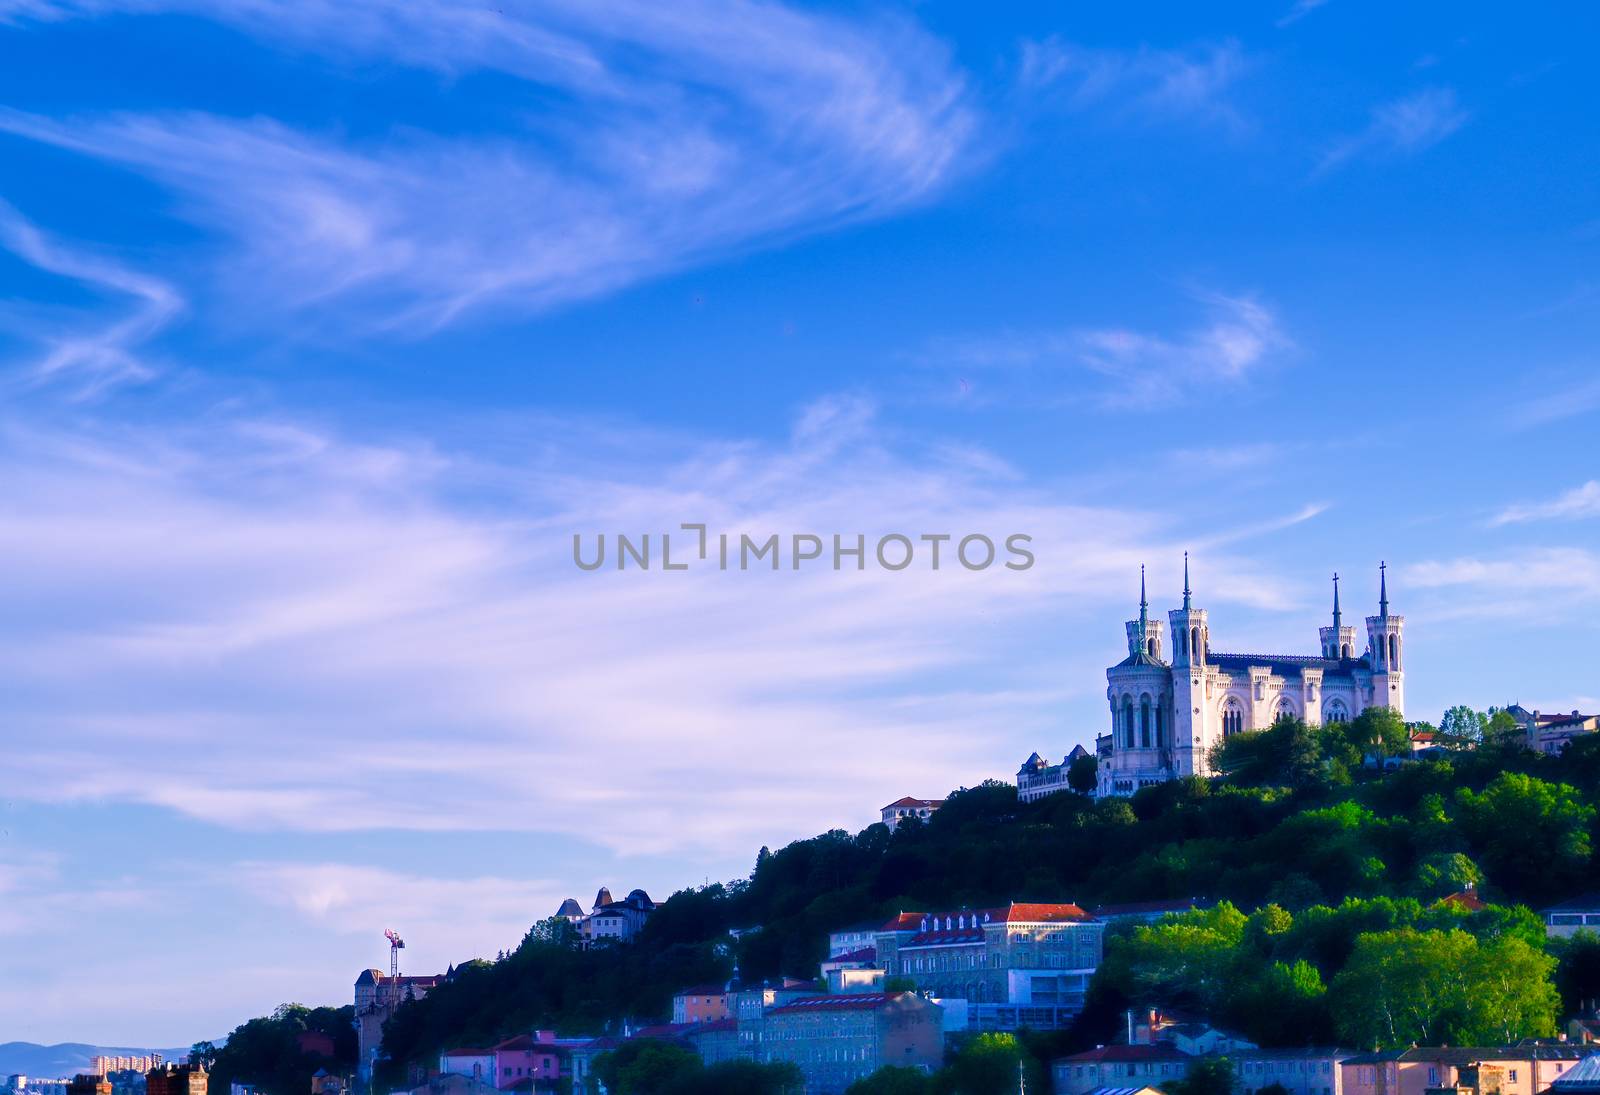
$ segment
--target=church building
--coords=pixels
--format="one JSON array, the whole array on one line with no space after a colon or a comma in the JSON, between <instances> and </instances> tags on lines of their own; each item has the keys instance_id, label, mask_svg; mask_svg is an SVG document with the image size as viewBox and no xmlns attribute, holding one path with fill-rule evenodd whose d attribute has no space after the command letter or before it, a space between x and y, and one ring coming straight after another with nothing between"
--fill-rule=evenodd
<instances>
[{"instance_id":1,"label":"church building","mask_svg":"<svg viewBox=\"0 0 1600 1095\"><path fill-rule=\"evenodd\" d=\"M1211 648L1207 610L1194 607L1186 555L1182 607L1167 612L1172 638L1169 652L1162 622L1150 616L1141 567L1140 618L1127 622L1128 657L1106 671L1112 732L1100 739L1098 796L1129 795L1141 788L1188 775L1209 775L1208 752L1223 738L1242 731L1265 729L1281 716L1294 716L1312 725L1353 719L1369 706L1389 706L1404 715L1404 617L1390 614L1384 565L1380 565L1379 613L1366 617L1366 647L1357 654L1355 627L1344 625L1335 574L1332 623L1319 629L1320 654L1313 656L1218 653Z\"/></svg>"}]
</instances>

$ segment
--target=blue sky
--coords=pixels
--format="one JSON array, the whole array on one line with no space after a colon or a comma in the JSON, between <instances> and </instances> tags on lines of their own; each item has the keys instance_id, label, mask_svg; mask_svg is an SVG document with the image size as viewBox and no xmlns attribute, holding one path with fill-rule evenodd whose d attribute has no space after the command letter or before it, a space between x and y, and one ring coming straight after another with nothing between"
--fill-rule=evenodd
<instances>
[{"instance_id":1,"label":"blue sky","mask_svg":"<svg viewBox=\"0 0 1600 1095\"><path fill-rule=\"evenodd\" d=\"M1357 3L832 6L354 0L0 0L0 830L0 1039L170 1045L216 1035L282 1001L339 1002L396 927L416 972L508 947L564 897L643 886L655 894L746 873L760 845L871 821L882 802L1010 775L1032 749L1059 755L1103 728L1103 667L1118 657L1144 561L1158 611L1174 605L1185 549L1219 650L1312 651L1338 569L1348 613L1374 610L1379 559L1409 630L1408 715L1433 719L1448 704L1594 707L1600 489L1589 424L1599 406L1593 13ZM572 533L666 531L687 520L754 532L1031 533L1038 562L1029 572L579 573L569 560Z\"/></svg>"}]
</instances>

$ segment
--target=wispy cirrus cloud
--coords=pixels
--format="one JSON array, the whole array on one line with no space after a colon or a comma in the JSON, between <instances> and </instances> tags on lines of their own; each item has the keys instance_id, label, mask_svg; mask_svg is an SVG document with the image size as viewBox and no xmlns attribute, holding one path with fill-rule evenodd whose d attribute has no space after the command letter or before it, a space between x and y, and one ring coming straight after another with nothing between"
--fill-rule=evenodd
<instances>
[{"instance_id":1,"label":"wispy cirrus cloud","mask_svg":"<svg viewBox=\"0 0 1600 1095\"><path fill-rule=\"evenodd\" d=\"M1552 393L1533 398L1511 409L1508 418L1513 427L1523 429L1534 428L1588 413L1600 408L1600 379L1560 388Z\"/></svg>"},{"instance_id":2,"label":"wispy cirrus cloud","mask_svg":"<svg viewBox=\"0 0 1600 1095\"><path fill-rule=\"evenodd\" d=\"M1537 520L1565 520L1600 517L1600 480L1590 480L1547 501L1514 504L1500 511L1490 522L1494 526Z\"/></svg>"},{"instance_id":3,"label":"wispy cirrus cloud","mask_svg":"<svg viewBox=\"0 0 1600 1095\"><path fill-rule=\"evenodd\" d=\"M1318 174L1332 170L1361 155L1410 155L1434 146L1461 128L1470 119L1470 113L1461 106L1453 89L1446 87L1430 87L1409 95L1383 103L1373 109L1370 122L1362 131L1338 141L1324 154L1317 167Z\"/></svg>"},{"instance_id":4,"label":"wispy cirrus cloud","mask_svg":"<svg viewBox=\"0 0 1600 1095\"><path fill-rule=\"evenodd\" d=\"M997 398L1024 377L1032 395L1068 402L1086 398L1110 407L1162 405L1179 401L1207 385L1237 385L1280 359L1293 346L1273 310L1254 296L1211 294L1198 297L1205 316L1199 323L1173 334L1120 326L1084 327L1052 332L1009 332L937 340L920 355L926 365L959 370L979 398Z\"/></svg>"},{"instance_id":5,"label":"wispy cirrus cloud","mask_svg":"<svg viewBox=\"0 0 1600 1095\"><path fill-rule=\"evenodd\" d=\"M176 11L218 20L269 42L346 61L423 68L449 77L495 71L522 84L516 102L535 89L563 96L562 110L535 115L506 103L511 122L474 133L400 130L364 140L301 122L189 112L49 117L12 110L0 115L0 129L127 166L183 194L182 215L237 242L242 254L228 257L236 288L277 307L301 308L335 298L365 305L370 321L428 330L481 307L535 310L602 292L733 249L893 211L925 198L961 169L972 144L975 117L961 77L941 45L905 22L860 23L772 4L708 0L665 7L621 1L488 7L445 0L367 0L351 5L138 0L0 4L13 22Z\"/></svg>"},{"instance_id":6,"label":"wispy cirrus cloud","mask_svg":"<svg viewBox=\"0 0 1600 1095\"><path fill-rule=\"evenodd\" d=\"M1073 110L1103 109L1123 117L1151 120L1197 120L1242 127L1245 120L1227 96L1232 87L1251 67L1240 44L1232 40L1181 50L1141 47L1131 50L1082 46L1056 35L1042 40L1023 42L1020 77L1023 86L1036 94L1051 97Z\"/></svg>"},{"instance_id":7,"label":"wispy cirrus cloud","mask_svg":"<svg viewBox=\"0 0 1600 1095\"><path fill-rule=\"evenodd\" d=\"M168 326L185 307L181 294L168 283L55 240L0 198L0 247L42 272L74 281L95 291L133 299L133 307L112 318L86 322L83 314L43 315L14 312L4 321L9 334L40 349L38 355L22 364L24 380L32 384L60 381L70 384L79 398L92 396L118 384L150 380L157 370L141 356L141 347Z\"/></svg>"},{"instance_id":8,"label":"wispy cirrus cloud","mask_svg":"<svg viewBox=\"0 0 1600 1095\"><path fill-rule=\"evenodd\" d=\"M348 439L300 424L217 421L148 429L0 430L0 549L11 562L1 571L0 686L16 795L56 802L101 801L153 805L224 826L256 830L530 830L598 842L616 851L732 854L831 825L862 826L874 805L917 787L933 794L1007 767L1024 744L1056 727L1063 688L1093 697L1098 669L1058 684L1059 650L1038 662L1039 637L1082 617L1084 665L1097 666L1120 645L1112 619L1132 602L1141 560L1179 564L1182 537L1155 513L1050 500L998 460L932 458L888 444L865 407L848 400L800 414L794 437L775 446L712 438L616 472L593 460L585 437L506 456L503 464ZM570 559L572 533L671 531L686 520L749 533L1030 533L1039 562L1028 572L911 571L579 572ZM1283 589L1230 547L1206 553L1212 598L1269 610ZM974 619L992 629L983 643L971 642ZM973 730L1001 723L1004 740Z\"/></svg>"},{"instance_id":9,"label":"wispy cirrus cloud","mask_svg":"<svg viewBox=\"0 0 1600 1095\"><path fill-rule=\"evenodd\" d=\"M1447 591L1449 595L1429 607L1429 618L1438 621L1491 617L1548 625L1549 619L1566 617L1575 607L1600 601L1600 554L1581 547L1530 548L1494 558L1467 556L1422 562L1406 567L1401 574L1406 584L1420 590Z\"/></svg>"},{"instance_id":10,"label":"wispy cirrus cloud","mask_svg":"<svg viewBox=\"0 0 1600 1095\"><path fill-rule=\"evenodd\" d=\"M1296 0L1289 10L1274 23L1280 29L1290 26L1309 15L1326 4L1328 0Z\"/></svg>"}]
</instances>

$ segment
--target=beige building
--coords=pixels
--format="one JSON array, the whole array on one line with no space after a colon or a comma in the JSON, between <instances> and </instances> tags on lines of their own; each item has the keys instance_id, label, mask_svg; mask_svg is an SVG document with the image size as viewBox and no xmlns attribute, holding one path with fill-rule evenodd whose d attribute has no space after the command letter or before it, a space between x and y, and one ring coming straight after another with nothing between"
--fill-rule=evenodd
<instances>
[{"instance_id":1,"label":"beige building","mask_svg":"<svg viewBox=\"0 0 1600 1095\"><path fill-rule=\"evenodd\" d=\"M768 1010L764 1017L760 1059L769 1062L793 1062L805 1077L805 1095L839 1095L853 1083L888 1065L934 1071L942 1062L943 1045L941 1008L914 993L880 994L806 997Z\"/></svg>"}]
</instances>

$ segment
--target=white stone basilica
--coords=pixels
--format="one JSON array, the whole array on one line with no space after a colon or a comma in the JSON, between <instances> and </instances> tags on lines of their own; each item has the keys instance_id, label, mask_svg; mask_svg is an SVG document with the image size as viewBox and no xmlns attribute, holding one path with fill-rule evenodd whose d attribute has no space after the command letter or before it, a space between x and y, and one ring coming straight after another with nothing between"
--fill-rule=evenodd
<instances>
[{"instance_id":1,"label":"white stone basilica","mask_svg":"<svg viewBox=\"0 0 1600 1095\"><path fill-rule=\"evenodd\" d=\"M1389 706L1404 715L1403 617L1389 614L1385 567L1380 565L1379 614L1366 618L1367 646L1357 657L1355 627L1343 625L1335 574L1332 624L1319 629L1319 656L1228 654L1212 651L1206 610L1193 607L1186 553L1183 606L1168 613L1173 639L1170 661L1165 658L1162 622L1149 616L1142 567L1140 617L1126 624L1129 655L1107 671L1112 732L1098 740L1099 796L1128 795L1143 787L1184 776L1210 774L1207 757L1215 743L1236 732L1266 728L1283 714L1301 718L1311 725L1352 719L1371 706Z\"/></svg>"}]
</instances>

